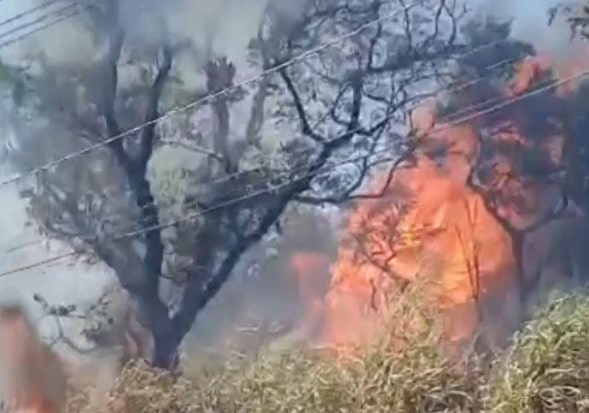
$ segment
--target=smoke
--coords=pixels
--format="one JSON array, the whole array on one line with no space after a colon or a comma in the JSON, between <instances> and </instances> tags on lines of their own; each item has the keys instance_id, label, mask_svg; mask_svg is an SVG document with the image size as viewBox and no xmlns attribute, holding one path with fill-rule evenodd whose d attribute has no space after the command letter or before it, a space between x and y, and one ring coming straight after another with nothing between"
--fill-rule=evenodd
<instances>
[{"instance_id":1,"label":"smoke","mask_svg":"<svg viewBox=\"0 0 589 413\"><path fill-rule=\"evenodd\" d=\"M149 0L121 0L121 18L132 41L150 43L158 40L159 28L158 18L163 17L167 24L170 36L176 40L190 40L196 48L204 53L210 48L215 54L226 55L240 67L245 66L246 47L257 31L260 20L268 1L273 1L285 15L296 15L300 10L300 2L284 0ZM546 51L557 57L571 51L568 28L565 23L557 21L555 27L547 28L547 9L555 4L558 0L537 0L532 1L497 0L480 2L481 13L514 20L514 38L532 43L541 51ZM17 61L27 54L43 51L49 60L58 63L81 63L90 61L95 53L92 37L81 18L71 18L0 51L1 58ZM74 296L86 299L90 293L101 291L100 285L112 279L103 276L107 271L103 268L95 268L89 278L87 268L57 266L47 269L47 273L34 272L6 280L1 288L8 284L19 290L34 291L31 286L39 286L39 276L53 280L41 291L52 302L68 302L69 297ZM237 279L216 298L208 310L206 320L199 319L199 334L209 323L211 330L220 331L224 325L235 325L244 297L241 281ZM3 233L0 244L8 247L23 241L24 206L13 191L9 198L0 195L4 204L15 210L4 214L0 227L11 229ZM245 298L257 305L249 308L262 315L274 314L279 310L288 313L282 306L290 299L274 293L285 285L278 282L275 290L261 285ZM175 65L184 81L190 85L197 84L202 80L197 69L197 63L192 56L179 56ZM43 0L3 0L0 4L0 21L40 4ZM10 259L4 259L2 269L9 269L31 262L36 262L48 255L41 247ZM274 276L287 274L289 253L297 252L296 248L277 257L262 276L270 279ZM258 250L251 253L248 258L265 260L267 252ZM19 24L3 27L1 33L9 30ZM23 216L16 220L16 205ZM81 283L78 276L84 272L86 276ZM245 265L236 272L246 273ZM236 304L232 311L226 303ZM6 233L10 233L10 240L6 240ZM43 11L28 20L39 16Z\"/></svg>"},{"instance_id":2,"label":"smoke","mask_svg":"<svg viewBox=\"0 0 589 413\"><path fill-rule=\"evenodd\" d=\"M220 55L226 55L239 66L245 62L246 47L251 38L256 34L259 22L268 0L251 0L246 2L233 0L220 0L212 2L205 0L173 0L165 2L150 0L120 0L120 17L125 27L128 40L148 46L159 40L158 36L161 31L161 17L165 20L168 32L173 41L191 41L197 51L209 50ZM92 37L83 18L79 15L63 20L51 26L2 49L0 55L6 61L17 62L27 55L43 52L49 61L55 63L72 63L77 64L90 61L96 52ZM37 19L49 14L42 24L50 23L56 19L56 11L61 10L64 6L60 3L55 6L39 10L3 27L0 33L0 43L14 38L41 25L33 23ZM4 0L0 9L0 21L32 9L45 2L41 0ZM189 83L194 83L195 61L185 56L179 56L176 66ZM30 22L30 27L13 34L3 36L1 35Z\"/></svg>"},{"instance_id":3,"label":"smoke","mask_svg":"<svg viewBox=\"0 0 589 413\"><path fill-rule=\"evenodd\" d=\"M78 18L66 19L34 34L24 37L25 34L55 20L56 16L55 12L61 9L63 5L56 6L28 13L21 18L3 26L0 31L1 43L10 42L23 34L23 38L7 46L3 47L0 54L3 60L10 62L17 62L28 54L43 51L52 62L84 61L90 57L92 43L90 34L86 31ZM4 21L22 13L25 13L39 6L42 2L38 0L6 0L0 8L0 20ZM44 20L34 23L45 16Z\"/></svg>"},{"instance_id":4,"label":"smoke","mask_svg":"<svg viewBox=\"0 0 589 413\"><path fill-rule=\"evenodd\" d=\"M164 2L157 0L119 0L121 20L125 28L127 40L135 45L151 47L160 40L162 17L165 21L172 42L190 41L196 50L197 55L186 53L175 57L174 67L188 88L200 85L203 80L199 69L205 61L198 61L198 53L206 60L206 53L226 56L237 65L239 75L249 77L246 58L247 47L251 39L256 36L261 18L269 0L169 0ZM0 280L1 291L19 291L28 307L41 319L40 310L30 298L37 292L53 304L70 304L72 296L78 297L81 305L92 302L106 286L113 282L111 271L103 265L89 267L84 264L73 264L66 262L33 269ZM9 63L19 63L28 56L43 53L50 64L61 65L85 65L92 62L98 51L84 17L74 16L0 49L0 60ZM9 208L0 217L0 225L4 230L0 238L0 246L4 250L40 239L33 226L27 226L26 202L19 197L15 187L7 186L0 190L0 200ZM207 324L213 334L236 324L235 315L244 295L241 282L237 279L229 285L199 320L199 335L208 335ZM54 12L63 8L66 2L59 2L54 6L39 9L14 22L0 26L0 44L14 39L23 33L55 20ZM0 264L0 271L6 271L40 261L64 252L64 246L52 243L50 249L41 244L6 254ZM0 22L45 4L47 0L2 0L0 4ZM283 302L268 289L262 292L254 288L245 299L259 304L259 314L272 314ZM299 6L295 7L290 1L272 0L284 15L292 16L301 11ZM288 266L287 257L278 257L274 262L273 271L283 274ZM55 334L53 320L44 318L41 327L49 338ZM245 261L262 261L267 253L262 249L251 253ZM75 325L66 321L64 327L67 333L74 333ZM121 72L121 83L127 79L126 66ZM245 265L235 272L246 273L249 266ZM6 34L28 24L22 31ZM41 24L34 21L48 15ZM236 122L240 122L239 116L235 116ZM234 301L236 306L226 305ZM260 299L263 294L269 299ZM177 165L178 158L172 160Z\"/></svg>"},{"instance_id":5,"label":"smoke","mask_svg":"<svg viewBox=\"0 0 589 413\"><path fill-rule=\"evenodd\" d=\"M570 25L562 18L556 18L551 26L547 26L549 19L548 10L563 4L563 0L535 0L531 2L527 1L497 0L492 1L481 0L480 9L482 14L493 17L512 21L512 38L534 45L539 52L547 53L555 59L564 60L569 58L578 51L581 42L577 40L571 41Z\"/></svg>"}]
</instances>

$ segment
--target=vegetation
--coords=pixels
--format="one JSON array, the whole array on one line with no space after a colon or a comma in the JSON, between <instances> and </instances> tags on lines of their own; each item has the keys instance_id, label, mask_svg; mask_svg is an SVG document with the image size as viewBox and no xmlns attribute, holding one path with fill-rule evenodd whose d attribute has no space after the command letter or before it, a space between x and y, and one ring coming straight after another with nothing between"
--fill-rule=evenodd
<instances>
[{"instance_id":1,"label":"vegetation","mask_svg":"<svg viewBox=\"0 0 589 413\"><path fill-rule=\"evenodd\" d=\"M538 313L534 321L525 326L516 336L513 344L496 367L495 377L491 381L493 393L492 405L495 413L559 411L573 412L586 411L589 407L589 351L586 344L589 337L589 318L587 314L589 303L587 296L575 295L554 300L548 307Z\"/></svg>"},{"instance_id":2,"label":"vegetation","mask_svg":"<svg viewBox=\"0 0 589 413\"><path fill-rule=\"evenodd\" d=\"M182 376L156 370L142 364L132 364L126 367L108 398L111 407L117 406L127 412L279 412L443 412L535 413L540 412L586 412L589 400L589 352L586 345L589 334L589 297L578 295L555 299L516 335L510 348L490 365L473 354L466 354L458 363L444 356L440 350L440 336L434 333L434 324L428 323L408 339L407 345L393 352L384 340L369 348L356 349L353 356L335 357L310 350L300 350L281 353L264 352L255 360L232 359L214 367L188 364ZM70 400L70 412L99 412L105 405L89 404L82 392ZM403 305L397 310L406 316L415 317L415 306Z\"/></svg>"},{"instance_id":3,"label":"vegetation","mask_svg":"<svg viewBox=\"0 0 589 413\"><path fill-rule=\"evenodd\" d=\"M518 312L504 311L517 325L531 305L565 277L572 288L586 282L587 254L580 248L589 231L587 216L589 209L587 139L587 84L566 95L560 90L537 91L560 77L556 70L542 67L533 47L510 39L510 23L468 21L468 9L444 0L430 0L399 10L384 1L310 0L292 16L271 2L251 43L248 69L277 70L251 87L236 87L239 70L227 57L197 51L189 41L173 37L166 22L158 20L156 36L145 43L126 26L117 0L106 0L81 17L92 36L92 60L51 63L43 53L32 55L21 66L2 65L0 77L10 99L5 112L10 138L4 155L19 172L42 169L21 185L21 196L28 201L28 213L41 235L70 245L78 256L104 263L114 273L131 312L153 337L153 352L125 367L105 399L89 388L72 388L69 412L123 411L128 412L502 412L589 411L589 299L581 295L555 299L522 327L505 350L490 356L448 344L433 309L418 305L418 284L380 264L381 272L400 287L389 327L379 341L366 346L335 351L311 348L281 351L261 347L255 355L203 363L197 354L178 366L178 349L197 319L231 278L248 272L237 266L254 246L282 238L285 218L300 206L349 206L352 200L375 198L385 202L396 167L416 168L423 159L441 168L482 200L482 208L508 233L512 262L505 263L502 272L514 272L509 286L498 286L501 298L516 289ZM436 123L469 130L462 147L436 137L432 125L412 125L412 109L434 96ZM103 296L92 310L105 317L90 321L83 332L98 344L119 327L108 311L125 312L118 300ZM495 302L485 303L477 242L473 242L467 270L481 326L484 305L497 318ZM338 34L356 32L339 46L284 67L286 63ZM202 76L200 87L187 87L177 64L187 54L196 55L192 69ZM375 173L390 172L380 193L360 193ZM381 225L393 248L392 254L380 253L386 264L395 258L397 225ZM201 99L192 111L159 118L171 108ZM42 166L89 146L100 147L47 168ZM529 243L548 240L546 251L527 257ZM495 104L536 90L524 101L494 110ZM584 37L587 21L573 15L568 22ZM550 194L550 206L540 201L539 194ZM381 22L395 14L395 23ZM135 132L119 140L128 128ZM180 293L165 295L166 287Z\"/></svg>"},{"instance_id":4,"label":"vegetation","mask_svg":"<svg viewBox=\"0 0 589 413\"><path fill-rule=\"evenodd\" d=\"M424 86L437 82L446 66L467 48L456 36L465 13L461 6L441 0L426 0L404 11L401 4L382 1L310 0L295 9L281 1L269 2L249 51L250 69L258 72L275 68L274 72L247 86L236 87L239 69L225 56L203 51L189 39L176 36L158 7L145 7L129 20L118 0L110 0L86 6L80 22L89 38L88 59L53 62L43 52L31 53L14 68L7 69L5 94L13 101L6 114L13 136L6 151L11 164L22 173L92 145L99 148L44 170L22 184L21 194L29 203L29 214L40 234L66 243L84 258L101 262L110 268L129 295L136 317L153 335L155 351L149 357L156 366L175 367L177 349L199 315L224 286L247 251L280 230L285 215L301 204L343 203L354 198L372 169L392 161L381 148L404 146L404 135L395 132L395 125L405 123L408 111L422 99ZM336 46L287 65L282 64L325 43L326 39L355 31ZM157 22L142 33L126 22L136 17ZM174 107L201 99L201 103L160 120L160 116ZM182 291L173 302L162 298L162 290L179 287ZM183 77L197 73L200 84L189 86ZM191 61L189 70L181 72L179 60ZM359 156L358 161L335 167L344 160ZM396 30L400 21L406 29Z\"/></svg>"}]
</instances>

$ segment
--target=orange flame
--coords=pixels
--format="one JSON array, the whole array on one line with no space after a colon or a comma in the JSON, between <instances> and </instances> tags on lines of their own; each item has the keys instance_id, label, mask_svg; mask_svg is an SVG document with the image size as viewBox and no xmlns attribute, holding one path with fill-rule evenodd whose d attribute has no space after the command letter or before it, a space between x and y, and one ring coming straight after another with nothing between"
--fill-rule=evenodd
<instances>
[{"instance_id":1,"label":"orange flame","mask_svg":"<svg viewBox=\"0 0 589 413\"><path fill-rule=\"evenodd\" d=\"M325 338L328 342L337 343L370 339L378 330L378 320L367 321L369 302L374 311L384 304L382 295L379 303L374 303L375 290L384 291L393 276L409 282L423 276L435 277L436 290L430 294L434 303L444 310L459 306L465 310L459 319L455 314L446 320L449 324L446 331L452 341L468 337L476 326L476 299L490 289L499 288L510 279L509 268L513 268L510 241L504 230L484 208L481 198L444 172L428 158L420 157L416 166L399 172L394 184L402 187L404 198L411 198L406 209L399 205L399 195L395 194L377 201L363 202L357 206L350 218L347 232L356 242L341 245L339 258L332 269L332 288L329 295ZM364 249L365 257L360 258L357 249ZM364 310L350 313L363 306Z\"/></svg>"},{"instance_id":2,"label":"orange flame","mask_svg":"<svg viewBox=\"0 0 589 413\"><path fill-rule=\"evenodd\" d=\"M542 132L542 136L529 136L534 115L525 103L514 105L497 116L490 116L486 125L492 150L476 168L485 167L489 172L486 181L474 187L470 180L475 161L482 150L478 119L471 124L449 125L438 119L434 105L429 102L411 114L411 127L419 143L414 159L396 171L392 181L388 182L388 173L375 179L370 186L374 192L381 192L386 185L385 195L379 198L359 201L350 212L338 249L337 259L331 267L331 285L322 304L312 291L300 291L305 296L312 298L311 314L324 320L320 338L322 342L334 345L367 342L384 329L382 310L395 292L401 292L405 285L421 278L433 281L425 294L441 315L447 337L452 343L469 339L481 321L478 307L486 298L503 297L513 284L517 274L512 240L500 220L510 222L514 228L522 228L536 220L543 212L555 184L544 178L524 177L517 168L522 151L538 153L542 165L558 166L562 164L565 139L564 128L558 122ZM558 67L546 56L525 58L517 67L515 76L500 93L505 100L534 89L534 84L550 71L562 77L580 72L578 62ZM294 256L292 264L302 280L321 258L317 256ZM558 96L571 92L572 88L561 86L554 92ZM487 193L493 193L495 201L494 209L489 209Z\"/></svg>"},{"instance_id":3,"label":"orange flame","mask_svg":"<svg viewBox=\"0 0 589 413\"><path fill-rule=\"evenodd\" d=\"M323 286L317 281L325 278L324 275L329 269L330 258L327 255L320 252L297 252L291 256L291 265L296 277L298 293L303 299L306 310L300 323L301 327L306 330L312 335L316 331L321 320L324 309L325 292Z\"/></svg>"},{"instance_id":4,"label":"orange flame","mask_svg":"<svg viewBox=\"0 0 589 413\"><path fill-rule=\"evenodd\" d=\"M22 308L18 306L0 309L0 344L1 342L0 364L2 364L3 388L8 406L12 411L28 411L36 413L55 413L61 411L65 403L66 393L66 378L62 363L49 347L40 340Z\"/></svg>"}]
</instances>

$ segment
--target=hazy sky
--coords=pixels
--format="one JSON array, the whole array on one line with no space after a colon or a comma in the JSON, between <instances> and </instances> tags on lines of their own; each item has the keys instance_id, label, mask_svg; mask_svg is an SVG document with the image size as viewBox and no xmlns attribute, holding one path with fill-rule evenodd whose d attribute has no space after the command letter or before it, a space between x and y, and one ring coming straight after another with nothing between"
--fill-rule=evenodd
<instances>
[{"instance_id":1,"label":"hazy sky","mask_svg":"<svg viewBox=\"0 0 589 413\"><path fill-rule=\"evenodd\" d=\"M216 30L215 46L235 57L239 56L256 29L257 21L264 5L264 0L165 0L176 9L173 13L168 10L168 17L177 29L196 40L202 38L204 27ZM0 279L0 294L11 294L15 291L28 297L34 292L41 292L54 302L69 303L72 297L89 300L104 282L104 271L99 268L88 269L82 266L70 268L60 264L41 269L34 269ZM36 238L31 228L25 229L25 206L12 187L0 188L0 204L3 210L0 219L0 271L39 260L49 255L41 244L21 251L17 254L3 254L5 249ZM515 29L518 36L525 40L537 42L538 46L556 52L564 49L560 46L566 39L567 31L561 31L559 35L546 27L546 9L556 0L487 0L480 3L484 9L514 17L516 22ZM32 38L32 42L46 50L56 59L84 58L83 50L87 41L71 22L65 22ZM41 2L32 0L0 0L0 22ZM7 53L14 57L18 50L14 48L0 50L0 55ZM9 37L1 34L11 27L3 26L0 32L0 44ZM132 20L134 16L130 14L126 17Z\"/></svg>"},{"instance_id":2,"label":"hazy sky","mask_svg":"<svg viewBox=\"0 0 589 413\"><path fill-rule=\"evenodd\" d=\"M138 23L137 12L140 2L150 7L167 3L170 7L162 7L162 13L166 15L172 28L193 39L198 43L203 37L204 31L213 31L217 48L230 54L237 55L241 53L244 47L255 32L257 22L267 0L169 0L165 2L150 0L122 0L126 5L125 19L131 24L139 24L145 26L144 22ZM566 35L567 31L561 31L561 36L555 36L554 30L546 30L546 9L562 0L472 0L472 5L481 7L490 13L494 13L515 18L515 32L524 39L533 41L545 46L553 46L560 43ZM44 30L41 36L32 37L37 41L41 40L42 46L56 56L71 56L80 53L81 46L86 40L77 30L75 35L70 35L77 27L73 27L72 20L63 22L48 30ZM1 0L0 5L0 21L27 10L37 4L42 3L42 0ZM12 25L3 26L0 32L4 32L17 25L23 24L23 19ZM39 16L39 14L29 16L29 22ZM56 10L63 6L56 6L45 10ZM0 42L5 39L0 33ZM7 48L1 52L7 53ZM9 48L12 52L15 48Z\"/></svg>"},{"instance_id":3,"label":"hazy sky","mask_svg":"<svg viewBox=\"0 0 589 413\"><path fill-rule=\"evenodd\" d=\"M553 55L566 54L569 49L566 46L570 38L570 32L565 24L560 24L556 23L551 27L547 27L547 10L551 7L563 2L560 0L477 0L486 5L485 9L492 13L496 13L503 16L508 16L514 18L513 35L523 40L532 43L540 50L549 52Z\"/></svg>"}]
</instances>

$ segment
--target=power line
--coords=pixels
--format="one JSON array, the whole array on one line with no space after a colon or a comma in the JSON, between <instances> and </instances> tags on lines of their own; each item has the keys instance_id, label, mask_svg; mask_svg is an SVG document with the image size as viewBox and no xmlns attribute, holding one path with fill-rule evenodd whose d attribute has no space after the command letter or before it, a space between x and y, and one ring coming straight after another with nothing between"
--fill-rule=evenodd
<instances>
[{"instance_id":1,"label":"power line","mask_svg":"<svg viewBox=\"0 0 589 413\"><path fill-rule=\"evenodd\" d=\"M64 0L49 0L39 5L22 12L17 13L17 14L2 21L0 21L0 26L4 26L14 22L37 12L38 11L46 9L55 4L62 2ZM72 4L69 5L72 6Z\"/></svg>"},{"instance_id":2,"label":"power line","mask_svg":"<svg viewBox=\"0 0 589 413\"><path fill-rule=\"evenodd\" d=\"M493 46L505 40L499 40L483 45L477 47L458 56L461 57L475 53L482 50ZM29 242L23 245L10 248L4 251L5 253L14 252L14 251L44 242L44 240ZM240 171L238 173L223 177L218 181L221 182L233 178L233 177L242 173L246 173L249 171ZM470 82L466 82L466 84L455 89L459 90L471 84L481 81L485 77L483 77ZM488 68L495 68L510 62L508 61L502 61L489 66ZM142 207L142 208L146 208L152 206L151 202L150 204ZM55 1L51 2L46 3L54 3ZM372 21L367 24L373 23Z\"/></svg>"},{"instance_id":3,"label":"power line","mask_svg":"<svg viewBox=\"0 0 589 413\"><path fill-rule=\"evenodd\" d=\"M25 39L35 34L45 30L51 27L56 25L65 20L73 17L80 14L81 10L78 9L62 15L48 22L11 39L9 39L3 42L0 42L0 49L7 47ZM29 24L27 25L23 25L19 28L26 28L33 25ZM3 36L0 34L0 38ZM41 20L42 22L45 18Z\"/></svg>"},{"instance_id":4,"label":"power line","mask_svg":"<svg viewBox=\"0 0 589 413\"><path fill-rule=\"evenodd\" d=\"M0 39L2 39L20 31L36 25L43 22L48 19L52 17L68 11L69 10L75 8L75 6L67 5L51 13L45 14L29 22L20 25L1 33L0 34Z\"/></svg>"},{"instance_id":5,"label":"power line","mask_svg":"<svg viewBox=\"0 0 589 413\"><path fill-rule=\"evenodd\" d=\"M169 111L153 120L143 123L114 136L108 138L99 143L91 145L35 168L28 171L0 181L0 187L8 184L17 182L27 177L49 169L62 163L95 150L106 146L112 143L141 130L148 126L154 125L163 120L173 115L187 111L199 105L210 101L256 81L268 75L288 67L294 64L335 45L359 33L368 27L392 18L396 15L412 8L420 2L416 2L404 7L400 10L388 16L375 19L363 24L356 29L314 48L308 50L255 76L194 101L186 105L178 107ZM497 44L506 41L502 39L493 43Z\"/></svg>"},{"instance_id":6,"label":"power line","mask_svg":"<svg viewBox=\"0 0 589 413\"><path fill-rule=\"evenodd\" d=\"M116 242L124 239L131 238L153 231L172 227L182 222L192 220L196 218L259 196L291 185L295 182L323 174L344 164L357 162L367 158L363 155L343 161L339 161L327 167L327 171L318 171L310 173L304 176L268 189L264 189L241 197L234 198L218 204L212 207L163 224L124 233L110 239ZM589 70L587 70L561 80L551 82L547 85L523 94L515 96L488 108L455 120L450 123L443 124L433 128L427 133L429 134L444 130L456 125L482 116L496 111L505 107L554 88L580 79L589 75ZM76 255L76 250L68 253L62 254L39 261L31 264L0 272L0 277L9 275L46 265ZM392 148L384 148L373 153L372 155L389 151ZM388 117L385 117L376 123L386 121Z\"/></svg>"},{"instance_id":7,"label":"power line","mask_svg":"<svg viewBox=\"0 0 589 413\"><path fill-rule=\"evenodd\" d=\"M484 80L491 75L477 77L476 78L449 89L439 88L434 94L446 91L455 93ZM243 174L255 171L258 168L249 168L251 169L242 170L202 184L205 185L216 184L226 182ZM43 244L46 240L40 239L23 243L23 244L11 247L2 252L6 255L36 245ZM493 98L467 106L449 115L446 117L461 115L470 110L475 110L481 106L493 102ZM497 69L505 65L519 61L520 57L512 60L506 59L492 64L486 67L487 70ZM307 148L293 153L294 156L308 156L313 154L314 148ZM144 205L139 208L139 212L156 205L156 200ZM183 206L189 208L194 206L198 206L198 201L193 201ZM473 49L473 52L464 53L460 56L465 56L481 50L481 46ZM116 218L118 214L114 213L105 219ZM495 44L495 41L485 46L488 47ZM262 153L259 158L266 157ZM93 236L87 236L87 238Z\"/></svg>"}]
</instances>

